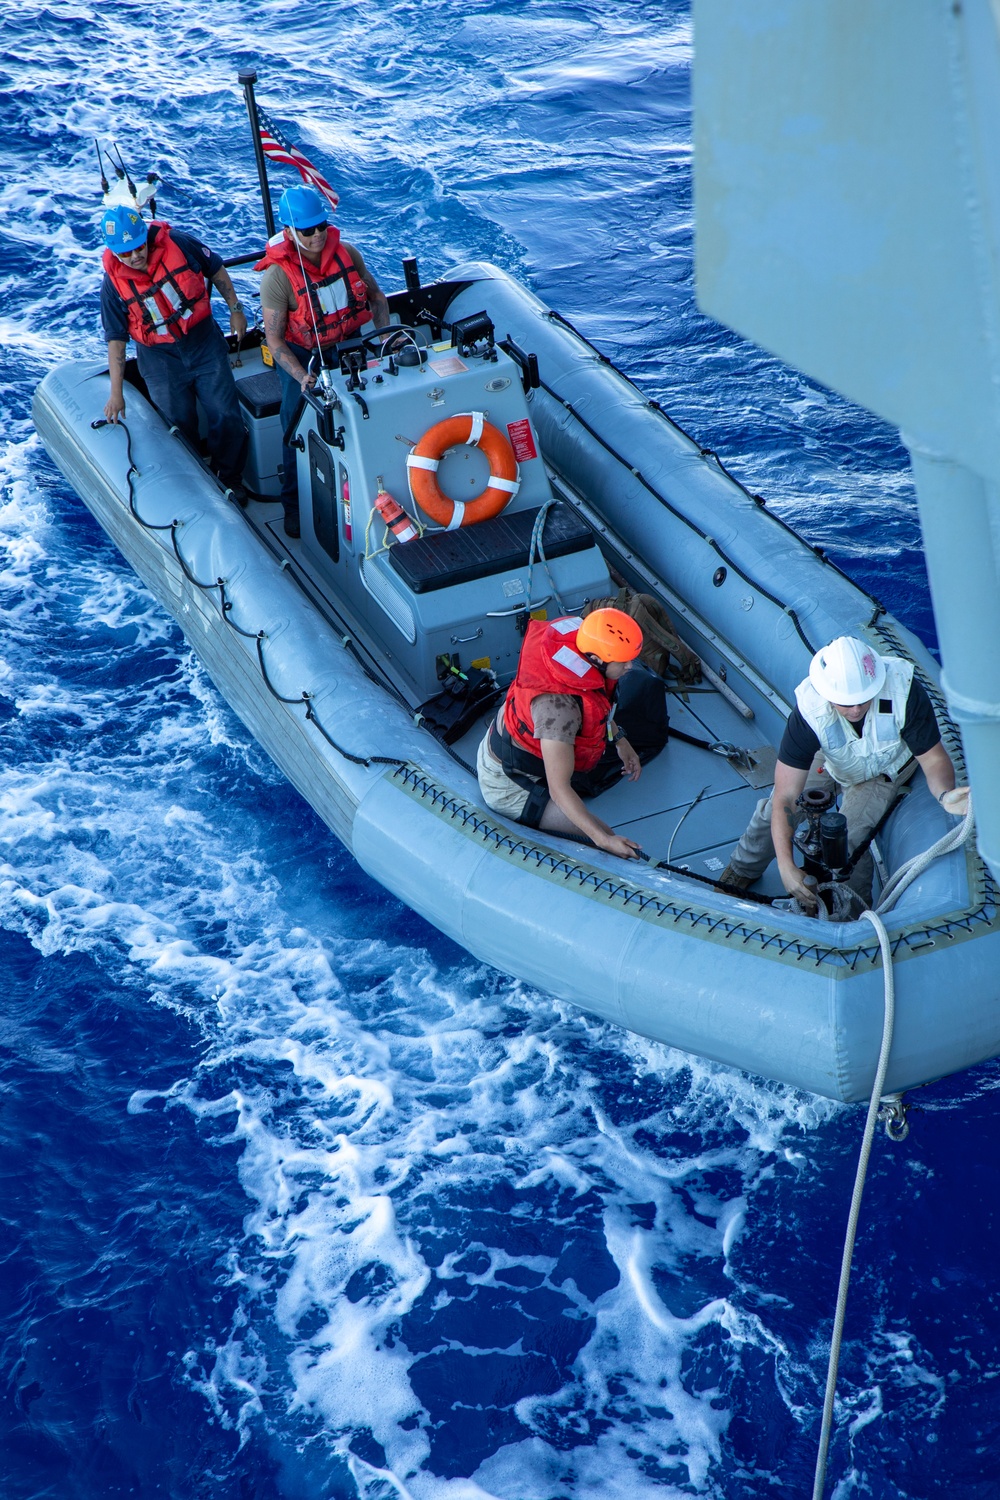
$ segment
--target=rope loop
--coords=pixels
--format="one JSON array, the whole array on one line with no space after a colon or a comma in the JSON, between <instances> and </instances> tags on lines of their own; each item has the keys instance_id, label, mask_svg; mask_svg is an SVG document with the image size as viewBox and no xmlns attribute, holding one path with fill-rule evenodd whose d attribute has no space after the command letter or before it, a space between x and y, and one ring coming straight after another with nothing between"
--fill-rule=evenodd
<instances>
[{"instance_id":1,"label":"rope loop","mask_svg":"<svg viewBox=\"0 0 1000 1500\"><path fill-rule=\"evenodd\" d=\"M557 603L561 615L566 615L568 610L560 595L553 579L544 548L543 535L548 512L557 501L550 499L543 504L538 513L533 524L529 547L529 556L526 594L527 600L526 608L530 613L531 607L533 571L536 561L540 561L544 568L551 592Z\"/></svg>"}]
</instances>

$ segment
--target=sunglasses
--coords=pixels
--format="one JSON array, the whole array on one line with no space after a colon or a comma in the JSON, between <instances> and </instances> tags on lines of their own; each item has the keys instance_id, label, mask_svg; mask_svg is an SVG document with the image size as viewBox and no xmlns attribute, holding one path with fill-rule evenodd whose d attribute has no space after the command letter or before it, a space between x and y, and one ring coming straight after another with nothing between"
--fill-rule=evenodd
<instances>
[{"instance_id":1,"label":"sunglasses","mask_svg":"<svg viewBox=\"0 0 1000 1500\"><path fill-rule=\"evenodd\" d=\"M300 228L295 231L299 236L305 238L314 236L328 228L328 221L323 221L308 228Z\"/></svg>"}]
</instances>

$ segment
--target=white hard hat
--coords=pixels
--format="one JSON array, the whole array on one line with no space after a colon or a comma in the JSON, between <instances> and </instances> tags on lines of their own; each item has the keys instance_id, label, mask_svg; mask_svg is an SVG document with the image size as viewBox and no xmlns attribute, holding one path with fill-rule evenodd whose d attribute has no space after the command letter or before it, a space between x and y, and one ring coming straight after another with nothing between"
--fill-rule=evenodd
<instances>
[{"instance_id":1,"label":"white hard hat","mask_svg":"<svg viewBox=\"0 0 1000 1500\"><path fill-rule=\"evenodd\" d=\"M854 706L873 700L881 689L886 679L886 669L882 658L866 643L856 638L841 636L817 652L810 663L809 680L817 692L830 703L845 706Z\"/></svg>"}]
</instances>

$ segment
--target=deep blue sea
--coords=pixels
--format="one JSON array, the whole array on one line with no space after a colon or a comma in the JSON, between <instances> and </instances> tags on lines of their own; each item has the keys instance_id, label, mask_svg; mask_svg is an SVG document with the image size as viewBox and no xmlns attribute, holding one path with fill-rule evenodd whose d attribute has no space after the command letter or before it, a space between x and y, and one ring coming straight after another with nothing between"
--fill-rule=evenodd
<instances>
[{"instance_id":1,"label":"deep blue sea","mask_svg":"<svg viewBox=\"0 0 1000 1500\"><path fill-rule=\"evenodd\" d=\"M248 736L163 613L48 462L29 421L32 387L54 360L99 357L96 135L117 140L133 175L159 170L161 214L231 255L261 243L262 219L237 68L257 62L261 103L341 191L340 223L387 289L400 285L399 256L415 253L428 280L469 256L498 261L563 312L796 526L929 640L934 638L906 456L892 431L698 314L693 291L690 14L681 0L229 0L8 2L0 22L2 439L0 443L0 964L0 1495L6 1500L173 1496L177 1500L635 1500L809 1496L842 1239L863 1114L704 1063L616 1030L477 963L369 881ZM991 1065L922 1091L905 1145L876 1139L852 1283L828 1493L838 1500L991 1500L1000 1494L1000 1294L994 1124L1000 1069Z\"/></svg>"}]
</instances>

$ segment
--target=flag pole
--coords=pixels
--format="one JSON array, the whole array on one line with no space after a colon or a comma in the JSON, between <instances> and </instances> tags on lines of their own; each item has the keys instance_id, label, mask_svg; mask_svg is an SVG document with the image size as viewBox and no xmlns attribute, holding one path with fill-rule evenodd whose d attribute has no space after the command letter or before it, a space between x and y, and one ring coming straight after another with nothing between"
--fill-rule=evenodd
<instances>
[{"instance_id":1,"label":"flag pole","mask_svg":"<svg viewBox=\"0 0 1000 1500\"><path fill-rule=\"evenodd\" d=\"M257 80L256 69L241 69L238 74L238 82L242 85L253 138L254 149L266 226L269 238L275 234L275 224L267 177L266 163L261 142L259 121L254 92L254 86Z\"/></svg>"}]
</instances>

